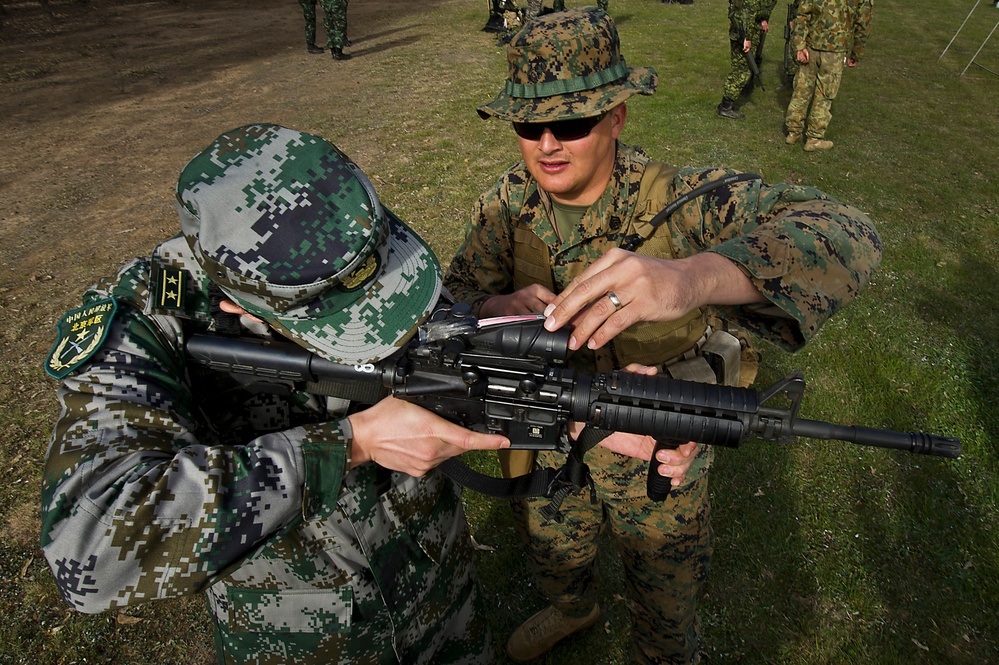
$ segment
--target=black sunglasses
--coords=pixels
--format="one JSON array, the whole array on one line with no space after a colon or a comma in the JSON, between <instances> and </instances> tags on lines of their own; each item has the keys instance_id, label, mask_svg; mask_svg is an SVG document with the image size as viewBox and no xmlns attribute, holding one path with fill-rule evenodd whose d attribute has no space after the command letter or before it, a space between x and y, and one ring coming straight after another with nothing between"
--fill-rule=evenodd
<instances>
[{"instance_id":1,"label":"black sunglasses","mask_svg":"<svg viewBox=\"0 0 999 665\"><path fill-rule=\"evenodd\" d=\"M557 141L571 141L581 139L589 135L593 128L606 117L607 111L597 116L544 123L525 123L513 122L513 127L518 136L526 140L537 141L541 139L545 129L549 129Z\"/></svg>"}]
</instances>

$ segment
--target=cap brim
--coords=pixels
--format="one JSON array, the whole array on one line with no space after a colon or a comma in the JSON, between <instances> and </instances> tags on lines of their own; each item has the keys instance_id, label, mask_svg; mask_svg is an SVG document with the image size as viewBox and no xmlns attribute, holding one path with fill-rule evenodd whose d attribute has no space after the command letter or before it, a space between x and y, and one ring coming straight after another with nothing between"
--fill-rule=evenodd
<instances>
[{"instance_id":1,"label":"cap brim","mask_svg":"<svg viewBox=\"0 0 999 665\"><path fill-rule=\"evenodd\" d=\"M441 273L439 263L433 252L419 236L387 209L383 209L389 223L388 239L376 254L377 262L371 274L353 288L339 287L332 289L301 310L280 315L248 307L246 309L268 321L275 328L324 357L342 364L365 364L385 359L407 343L435 306L441 292ZM318 316L309 312L324 312Z\"/></svg>"},{"instance_id":2,"label":"cap brim","mask_svg":"<svg viewBox=\"0 0 999 665\"><path fill-rule=\"evenodd\" d=\"M511 122L548 122L589 117L600 114L622 103L635 94L652 95L657 90L658 76L652 67L634 67L629 69L628 77L590 90L539 98L514 97L502 92L490 103L478 108L479 115L484 119L492 117Z\"/></svg>"}]
</instances>

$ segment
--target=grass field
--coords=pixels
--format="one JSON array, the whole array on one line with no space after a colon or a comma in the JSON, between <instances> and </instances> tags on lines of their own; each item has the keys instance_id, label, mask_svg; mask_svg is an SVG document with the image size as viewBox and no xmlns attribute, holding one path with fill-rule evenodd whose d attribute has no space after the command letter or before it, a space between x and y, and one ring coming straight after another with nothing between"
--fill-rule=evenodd
<instances>
[{"instance_id":1,"label":"grass field","mask_svg":"<svg viewBox=\"0 0 999 665\"><path fill-rule=\"evenodd\" d=\"M999 113L999 38L994 37L960 75L999 17L991 2L977 7L943 59L939 57L974 4L971 0L879 0L865 59L846 74L828 135L837 146L823 155L784 145L782 125L788 92L776 90L783 37L776 28L766 44L764 83L742 107L748 119L736 123L714 115L727 69L726 1L700 0L688 6L645 0L610 0L628 63L656 67L662 80L657 95L632 101L622 139L676 165L728 166L758 173L766 180L812 184L865 210L876 221L885 245L885 260L870 286L801 352L791 355L765 345L759 387L793 370L804 371L808 385L801 413L807 418L956 436L964 443L960 460L944 460L832 442L802 441L785 447L754 441L719 452L711 480L716 550L702 617L706 663L852 664L999 663L999 457L993 444L999 430L999 308L995 305L999 272ZM463 222L475 197L518 156L510 127L480 120L472 109L494 97L505 75L504 50L481 28L487 18L483 0L439 0L394 14L351 3L352 37L363 53L338 71L309 60L296 80L302 97L290 100L267 93L282 83L259 77L260 103L246 107L204 102L174 124L190 154L227 128L259 119L322 133L340 145L371 177L384 203L425 236L446 263L460 241ZM1 339L6 363L0 398L0 467L8 478L0 490L0 663L206 663L212 652L206 614L200 598L155 603L118 615L88 617L67 612L37 548L37 487L55 403L40 367L56 317L77 301L84 286L156 241L156 229L148 239L114 235L121 253L105 252L73 266L72 277L26 290L21 264L4 254L0 299L11 320ZM495 614L496 643L543 603L532 586L504 504L466 493L466 505L477 542L482 583ZM628 629L618 561L609 551L600 560L605 624L563 644L541 663L627 663ZM186 4L186 12L236 11L262 17L276 10L266 1L226 2ZM273 31L300 41L300 14L289 1ZM170 183L147 193L161 203L158 224L170 229ZM94 202L65 199L63 233L71 235L73 215ZM298 48L260 54L270 62L305 61ZM129 76L169 77L169 63L152 62ZM127 208L109 222L117 235L138 225ZM21 94L14 71L4 68L0 93ZM778 27L787 9L782 0L773 12ZM5 175L15 169L0 152ZM80 165L54 164L68 173Z\"/></svg>"}]
</instances>

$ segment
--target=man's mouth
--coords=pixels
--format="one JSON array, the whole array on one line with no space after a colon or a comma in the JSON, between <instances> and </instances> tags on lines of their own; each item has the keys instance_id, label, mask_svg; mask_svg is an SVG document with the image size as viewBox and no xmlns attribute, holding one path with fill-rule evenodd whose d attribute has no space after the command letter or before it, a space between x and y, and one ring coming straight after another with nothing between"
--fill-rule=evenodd
<instances>
[{"instance_id":1,"label":"man's mouth","mask_svg":"<svg viewBox=\"0 0 999 665\"><path fill-rule=\"evenodd\" d=\"M565 161L542 161L538 163L540 167L545 173L552 174L561 173L569 167L569 162Z\"/></svg>"}]
</instances>

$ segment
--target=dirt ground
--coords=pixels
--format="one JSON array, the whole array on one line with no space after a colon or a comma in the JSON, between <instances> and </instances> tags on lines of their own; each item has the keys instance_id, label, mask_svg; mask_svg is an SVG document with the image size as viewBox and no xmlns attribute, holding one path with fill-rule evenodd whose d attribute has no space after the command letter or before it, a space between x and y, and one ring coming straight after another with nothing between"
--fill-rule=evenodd
<instances>
[{"instance_id":1,"label":"dirt ground","mask_svg":"<svg viewBox=\"0 0 999 665\"><path fill-rule=\"evenodd\" d=\"M4 118L3 147L0 157L0 265L0 294L6 307L43 303L17 336L25 342L38 325L38 314L58 311L77 300L80 288L97 266L113 266L126 257L143 251L178 228L171 201L171 186L184 162L222 130L247 122L248 116L277 122L293 120L312 88L337 84L335 66L329 57L305 54L301 14L296 2L181 2L125 0L51 0L48 13L37 1L6 2L0 37L0 117ZM385 0L364 1L351 14L359 24L384 11ZM357 52L373 52L380 47L359 35ZM50 328L27 352L39 353L48 342Z\"/></svg>"}]
</instances>

